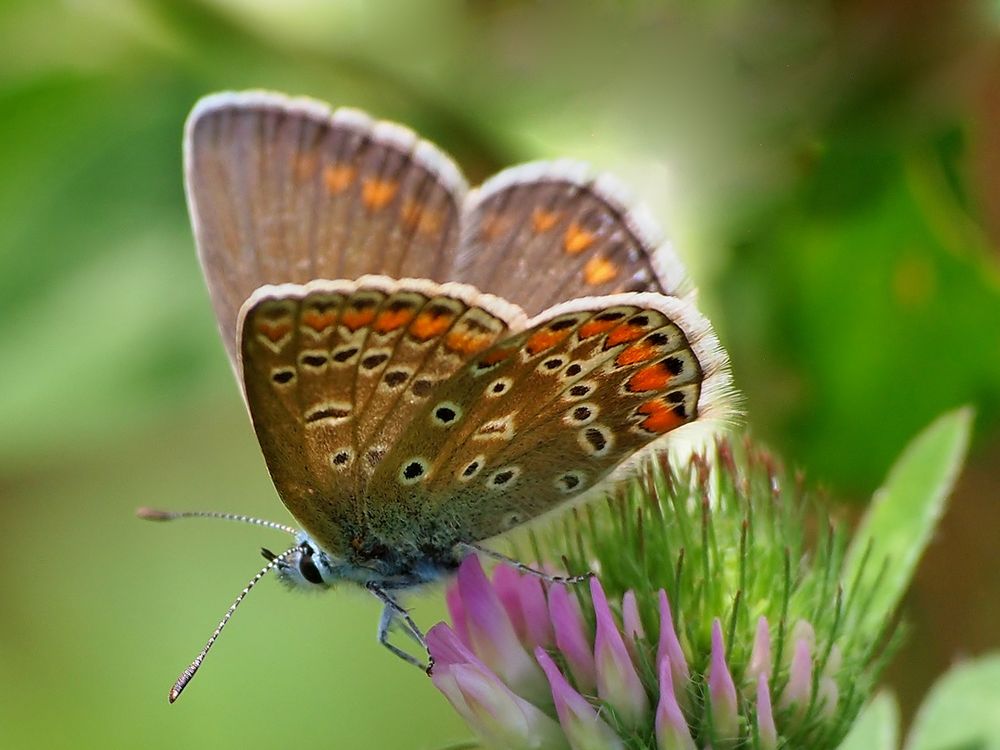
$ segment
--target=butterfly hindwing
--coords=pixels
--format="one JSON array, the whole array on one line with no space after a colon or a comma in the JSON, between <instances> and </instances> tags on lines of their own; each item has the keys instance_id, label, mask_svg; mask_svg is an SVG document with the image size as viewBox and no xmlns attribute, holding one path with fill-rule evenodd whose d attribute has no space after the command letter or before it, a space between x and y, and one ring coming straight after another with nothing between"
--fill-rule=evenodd
<instances>
[{"instance_id":1,"label":"butterfly hindwing","mask_svg":"<svg viewBox=\"0 0 1000 750\"><path fill-rule=\"evenodd\" d=\"M608 175L590 178L584 165L568 162L537 162L504 170L470 193L464 206L461 247L451 276L516 303L529 314L535 314L563 300L622 292L652 291L674 295L684 290L686 281L680 264L642 207L632 207L623 187Z\"/></svg>"},{"instance_id":2,"label":"butterfly hindwing","mask_svg":"<svg viewBox=\"0 0 1000 750\"><path fill-rule=\"evenodd\" d=\"M592 487L630 457L679 426L723 414L729 380L724 357L708 324L687 301L651 294L626 294L573 301L559 306L472 359L433 394L377 470L369 485L375 493L388 494L392 486L416 509L454 519L471 541L487 538L548 511ZM420 475L401 492L402 474L413 460L422 463Z\"/></svg>"},{"instance_id":3,"label":"butterfly hindwing","mask_svg":"<svg viewBox=\"0 0 1000 750\"><path fill-rule=\"evenodd\" d=\"M319 102L260 92L239 94L217 94L201 100L187 122L185 144L186 187L198 248L227 351L235 363L237 311L254 290L266 284L301 283L320 278L335 279L380 273L399 278L409 276L442 277L457 248L460 206L466 189L464 179L447 156L400 125L375 121L355 109L331 110Z\"/></svg>"}]
</instances>

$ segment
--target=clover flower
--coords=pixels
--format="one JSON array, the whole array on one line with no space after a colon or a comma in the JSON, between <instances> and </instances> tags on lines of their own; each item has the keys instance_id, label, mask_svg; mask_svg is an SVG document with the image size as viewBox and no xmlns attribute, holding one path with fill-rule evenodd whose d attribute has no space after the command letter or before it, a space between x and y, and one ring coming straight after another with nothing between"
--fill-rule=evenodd
<instances>
[{"instance_id":1,"label":"clover flower","mask_svg":"<svg viewBox=\"0 0 1000 750\"><path fill-rule=\"evenodd\" d=\"M843 582L844 535L821 515L798 481L789 483L773 459L753 446L718 442L712 455L697 454L678 469L661 457L652 459L608 501L581 507L556 526L515 546L514 555L528 551L548 569L561 557L566 571L593 570L589 583L572 586L544 583L537 577L500 564L489 578L476 557L465 559L447 596L451 624L439 623L427 634L428 647L435 661L432 680L488 748L648 749L658 750L836 748L869 694L888 649L885 622L874 629L860 627L868 598L879 577Z\"/></svg>"}]
</instances>

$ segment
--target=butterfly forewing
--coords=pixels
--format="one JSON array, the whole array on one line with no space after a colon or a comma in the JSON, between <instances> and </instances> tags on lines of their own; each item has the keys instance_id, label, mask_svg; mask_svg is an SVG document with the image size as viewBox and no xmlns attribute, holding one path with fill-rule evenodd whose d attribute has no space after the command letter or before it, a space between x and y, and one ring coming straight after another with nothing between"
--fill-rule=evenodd
<instances>
[{"instance_id":1,"label":"butterfly forewing","mask_svg":"<svg viewBox=\"0 0 1000 750\"><path fill-rule=\"evenodd\" d=\"M706 321L686 301L649 294L628 294L573 302L543 314L535 323L479 354L434 393L372 477L369 490L377 494L388 493L411 461L424 461L419 480L407 484L408 501L459 526L469 540L484 539L555 508L598 483L624 461L673 430L692 421L722 415L729 383L724 357Z\"/></svg>"},{"instance_id":2,"label":"butterfly forewing","mask_svg":"<svg viewBox=\"0 0 1000 750\"><path fill-rule=\"evenodd\" d=\"M459 284L440 285L421 280L394 281L385 277L364 277L355 282L316 282L260 288L242 309L241 348L244 385L251 416L274 482L285 504L308 531L331 553L344 548L347 525L353 536L368 520L394 508L397 517L409 498L408 493L391 486L387 492L368 481L403 435L414 427L413 416L423 409L431 394L477 355L511 330L524 326L524 317L519 309Z\"/></svg>"},{"instance_id":3,"label":"butterfly forewing","mask_svg":"<svg viewBox=\"0 0 1000 750\"><path fill-rule=\"evenodd\" d=\"M466 184L449 157L401 126L376 122L354 109L331 110L317 102L262 93L216 95L202 100L188 120L185 148L187 191L199 252L229 357L236 358L236 312L253 291L264 284L303 283L316 278L355 278L367 273L384 273L393 276L444 276L457 248L459 211Z\"/></svg>"}]
</instances>

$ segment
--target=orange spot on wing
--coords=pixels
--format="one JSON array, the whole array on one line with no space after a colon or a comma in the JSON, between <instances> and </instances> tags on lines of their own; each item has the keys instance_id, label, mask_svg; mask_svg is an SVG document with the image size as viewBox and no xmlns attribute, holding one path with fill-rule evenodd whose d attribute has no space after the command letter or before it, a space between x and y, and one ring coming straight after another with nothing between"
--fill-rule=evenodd
<instances>
[{"instance_id":1,"label":"orange spot on wing","mask_svg":"<svg viewBox=\"0 0 1000 750\"><path fill-rule=\"evenodd\" d=\"M421 312L416 318L410 326L409 331L415 338L421 341L426 341L432 338L439 336L449 328L453 320L453 316L448 314L434 314L430 312Z\"/></svg>"},{"instance_id":2,"label":"orange spot on wing","mask_svg":"<svg viewBox=\"0 0 1000 750\"><path fill-rule=\"evenodd\" d=\"M499 363L509 358L513 354L514 350L512 349L498 349L488 353L481 358L480 363L484 366L491 366Z\"/></svg>"},{"instance_id":3,"label":"orange spot on wing","mask_svg":"<svg viewBox=\"0 0 1000 750\"><path fill-rule=\"evenodd\" d=\"M532 224L533 228L536 233L542 233L549 230L556 224L560 217L559 213L545 210L540 208L534 208L532 215Z\"/></svg>"},{"instance_id":4,"label":"orange spot on wing","mask_svg":"<svg viewBox=\"0 0 1000 750\"><path fill-rule=\"evenodd\" d=\"M579 335L582 340L598 334L606 332L619 325L619 320L601 320L593 319L583 324L579 329Z\"/></svg>"},{"instance_id":5,"label":"orange spot on wing","mask_svg":"<svg viewBox=\"0 0 1000 750\"><path fill-rule=\"evenodd\" d=\"M453 331L446 338L446 347L452 351L467 355L473 355L489 347L492 342L494 337L488 334Z\"/></svg>"},{"instance_id":6,"label":"orange spot on wing","mask_svg":"<svg viewBox=\"0 0 1000 750\"><path fill-rule=\"evenodd\" d=\"M360 308L362 309L354 308L345 311L342 317L342 323L352 332L370 324L375 319L375 311L373 307Z\"/></svg>"},{"instance_id":7,"label":"orange spot on wing","mask_svg":"<svg viewBox=\"0 0 1000 750\"><path fill-rule=\"evenodd\" d=\"M605 258L595 256L588 261L583 270L586 282L591 285L598 285L609 281L615 277L618 272L618 268L615 263Z\"/></svg>"},{"instance_id":8,"label":"orange spot on wing","mask_svg":"<svg viewBox=\"0 0 1000 750\"><path fill-rule=\"evenodd\" d=\"M382 334L397 330L410 322L414 316L414 311L410 308L404 308L399 310L383 310L378 316L373 326L375 331Z\"/></svg>"},{"instance_id":9,"label":"orange spot on wing","mask_svg":"<svg viewBox=\"0 0 1000 750\"><path fill-rule=\"evenodd\" d=\"M537 332L530 337L526 343L525 347L530 355L534 355L552 347L559 343L569 335L570 331L568 330L553 331L553 330L544 329Z\"/></svg>"},{"instance_id":10,"label":"orange spot on wing","mask_svg":"<svg viewBox=\"0 0 1000 750\"><path fill-rule=\"evenodd\" d=\"M327 166L324 170L323 175L324 182L328 191L333 194L337 194L342 192L348 188L354 180L356 175L356 169L349 165L341 164Z\"/></svg>"},{"instance_id":11,"label":"orange spot on wing","mask_svg":"<svg viewBox=\"0 0 1000 750\"><path fill-rule=\"evenodd\" d=\"M396 181L390 180L380 180L369 178L364 181L362 189L362 201L370 210L377 210L388 204L394 198L400 184Z\"/></svg>"},{"instance_id":12,"label":"orange spot on wing","mask_svg":"<svg viewBox=\"0 0 1000 750\"><path fill-rule=\"evenodd\" d=\"M484 217L480 225L479 233L482 238L488 241L495 239L509 229L511 222L509 218L496 213L492 213Z\"/></svg>"},{"instance_id":13,"label":"orange spot on wing","mask_svg":"<svg viewBox=\"0 0 1000 750\"><path fill-rule=\"evenodd\" d=\"M627 382L626 386L627 390L634 393L657 390L663 390L668 384L672 376L662 362L643 367L634 373Z\"/></svg>"},{"instance_id":14,"label":"orange spot on wing","mask_svg":"<svg viewBox=\"0 0 1000 750\"><path fill-rule=\"evenodd\" d=\"M404 224L408 229L425 234L434 234L440 230L442 223L442 217L441 212L429 209L423 204L418 203L408 198L404 203L401 210L401 217Z\"/></svg>"},{"instance_id":15,"label":"orange spot on wing","mask_svg":"<svg viewBox=\"0 0 1000 750\"><path fill-rule=\"evenodd\" d=\"M652 345L639 343L628 347L619 354L615 361L617 366L625 366L645 361L654 357L657 353L658 349Z\"/></svg>"},{"instance_id":16,"label":"orange spot on wing","mask_svg":"<svg viewBox=\"0 0 1000 750\"><path fill-rule=\"evenodd\" d=\"M258 333L264 336L273 343L277 343L290 333L292 326L288 321L273 323L266 321L258 321L256 326Z\"/></svg>"},{"instance_id":17,"label":"orange spot on wing","mask_svg":"<svg viewBox=\"0 0 1000 750\"><path fill-rule=\"evenodd\" d=\"M637 408L637 413L647 417L640 424L641 428L649 432L663 434L683 424L684 419L676 413L675 406L669 405L658 399L645 402Z\"/></svg>"},{"instance_id":18,"label":"orange spot on wing","mask_svg":"<svg viewBox=\"0 0 1000 750\"><path fill-rule=\"evenodd\" d=\"M642 337L645 332L645 328L626 323L618 326L608 334L604 348L609 348L624 343L630 343Z\"/></svg>"},{"instance_id":19,"label":"orange spot on wing","mask_svg":"<svg viewBox=\"0 0 1000 750\"><path fill-rule=\"evenodd\" d=\"M294 162L294 175L296 180L301 182L312 178L316 171L317 161L315 154L309 153L297 155Z\"/></svg>"},{"instance_id":20,"label":"orange spot on wing","mask_svg":"<svg viewBox=\"0 0 1000 750\"><path fill-rule=\"evenodd\" d=\"M567 229L564 236L563 243L564 248L567 253L574 254L578 253L586 249L592 245L597 235L582 228L574 221Z\"/></svg>"},{"instance_id":21,"label":"orange spot on wing","mask_svg":"<svg viewBox=\"0 0 1000 750\"><path fill-rule=\"evenodd\" d=\"M328 329L336 320L336 312L332 311L324 313L313 311L308 311L302 315L301 322L318 333Z\"/></svg>"}]
</instances>

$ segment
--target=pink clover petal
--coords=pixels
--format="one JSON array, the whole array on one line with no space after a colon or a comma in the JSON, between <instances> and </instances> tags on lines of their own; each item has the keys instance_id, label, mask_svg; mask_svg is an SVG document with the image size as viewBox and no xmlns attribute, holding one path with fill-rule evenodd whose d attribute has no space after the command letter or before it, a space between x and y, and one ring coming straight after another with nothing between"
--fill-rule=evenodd
<instances>
[{"instance_id":1,"label":"pink clover petal","mask_svg":"<svg viewBox=\"0 0 1000 750\"><path fill-rule=\"evenodd\" d=\"M513 692L493 673L478 666L466 664L452 666L449 677L463 700L462 706L452 703L477 735L489 746L508 747L530 750L562 750L568 747L559 725L538 708Z\"/></svg>"},{"instance_id":2,"label":"pink clover petal","mask_svg":"<svg viewBox=\"0 0 1000 750\"><path fill-rule=\"evenodd\" d=\"M637 604L636 596L633 590L627 590L623 597L622 604L622 622L625 643L634 662L638 662L638 643L645 638L645 634Z\"/></svg>"},{"instance_id":3,"label":"pink clover petal","mask_svg":"<svg viewBox=\"0 0 1000 750\"><path fill-rule=\"evenodd\" d=\"M469 635L467 619L465 610L459 590L456 584L451 584L446 590L446 603L454 630L465 645L471 647L471 639Z\"/></svg>"},{"instance_id":4,"label":"pink clover petal","mask_svg":"<svg viewBox=\"0 0 1000 750\"><path fill-rule=\"evenodd\" d=\"M756 700L757 705L756 714L757 731L760 744L760 750L776 750L778 741L768 684L768 677L761 673L758 677Z\"/></svg>"},{"instance_id":5,"label":"pink clover petal","mask_svg":"<svg viewBox=\"0 0 1000 750\"><path fill-rule=\"evenodd\" d=\"M524 616L527 634L527 640L532 646L553 647L555 642L552 622L550 618L544 588L541 581L536 577L525 575L521 577L519 589L520 606Z\"/></svg>"},{"instance_id":6,"label":"pink clover petal","mask_svg":"<svg viewBox=\"0 0 1000 750\"><path fill-rule=\"evenodd\" d=\"M649 700L617 626L597 577L589 579L596 619L595 649L594 654L597 677L597 691L600 698L612 706L625 723L635 726L642 724L649 712Z\"/></svg>"},{"instance_id":7,"label":"pink clover petal","mask_svg":"<svg viewBox=\"0 0 1000 750\"><path fill-rule=\"evenodd\" d=\"M768 621L765 616L761 616L758 621L750 659L747 669L747 676L755 680L762 675L769 678L771 670L771 644Z\"/></svg>"},{"instance_id":8,"label":"pink clover petal","mask_svg":"<svg viewBox=\"0 0 1000 750\"><path fill-rule=\"evenodd\" d=\"M737 739L739 730L739 719L735 684L726 664L721 621L715 617L712 627L710 664L708 682L712 720L717 740Z\"/></svg>"},{"instance_id":9,"label":"pink clover petal","mask_svg":"<svg viewBox=\"0 0 1000 750\"><path fill-rule=\"evenodd\" d=\"M676 692L680 704L685 708L688 704L687 686L690 680L690 675L685 657L673 623L669 601L666 593L662 588L659 592L660 626L660 632L657 655L657 666L665 661L669 662L672 674L672 682L676 687Z\"/></svg>"},{"instance_id":10,"label":"pink clover petal","mask_svg":"<svg viewBox=\"0 0 1000 750\"><path fill-rule=\"evenodd\" d=\"M518 638L513 625L497 594L487 578L477 557L471 554L462 563L458 572L458 585L467 617L470 638L476 655L518 693L535 702L542 703L547 702L548 692L545 679L538 666L526 651Z\"/></svg>"},{"instance_id":11,"label":"pink clover petal","mask_svg":"<svg viewBox=\"0 0 1000 750\"><path fill-rule=\"evenodd\" d=\"M556 646L565 657L576 682L582 691L590 693L596 689L596 671L590 639L585 630L585 624L577 602L573 599L564 586L553 586L549 592L548 602L550 617L553 627Z\"/></svg>"},{"instance_id":12,"label":"pink clover petal","mask_svg":"<svg viewBox=\"0 0 1000 750\"><path fill-rule=\"evenodd\" d=\"M481 663L453 629L445 623L438 623L429 630L425 637L427 648L435 663L433 673L444 671L454 664L472 663L481 664Z\"/></svg>"},{"instance_id":13,"label":"pink clover petal","mask_svg":"<svg viewBox=\"0 0 1000 750\"><path fill-rule=\"evenodd\" d=\"M797 706L800 712L806 708L810 697L812 681L812 642L806 634L796 639L790 665L789 678L782 695L781 707Z\"/></svg>"},{"instance_id":14,"label":"pink clover petal","mask_svg":"<svg viewBox=\"0 0 1000 750\"><path fill-rule=\"evenodd\" d=\"M535 650L536 658L549 681L556 710L560 723L572 750L624 750L624 744L611 727L601 719L595 708L572 687L546 652L540 647Z\"/></svg>"},{"instance_id":15,"label":"pink clover petal","mask_svg":"<svg viewBox=\"0 0 1000 750\"><path fill-rule=\"evenodd\" d=\"M527 644L527 629L520 597L521 577L516 570L507 565L499 565L493 570L492 585L505 609L517 635L522 642Z\"/></svg>"},{"instance_id":16,"label":"pink clover petal","mask_svg":"<svg viewBox=\"0 0 1000 750\"><path fill-rule=\"evenodd\" d=\"M665 658L658 664L660 696L655 716L655 731L657 746L657 750L697 750L675 693L673 685L671 667L669 658Z\"/></svg>"}]
</instances>

